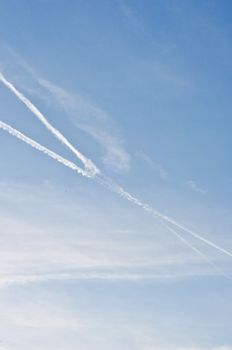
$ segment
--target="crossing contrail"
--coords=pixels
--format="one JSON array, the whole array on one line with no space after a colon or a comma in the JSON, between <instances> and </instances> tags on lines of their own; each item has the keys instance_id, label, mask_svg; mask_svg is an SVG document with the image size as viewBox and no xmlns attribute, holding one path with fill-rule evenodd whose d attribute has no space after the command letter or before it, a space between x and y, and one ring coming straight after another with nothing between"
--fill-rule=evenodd
<instances>
[{"instance_id":1,"label":"crossing contrail","mask_svg":"<svg viewBox=\"0 0 232 350\"><path fill-rule=\"evenodd\" d=\"M17 89L10 81L6 79L2 73L0 71L0 80L10 91L14 93L17 97L40 121L53 135L71 151L72 151L79 160L84 164L85 170L87 172L88 172L93 175L94 175L100 172L99 171L95 165L93 164L91 160L87 158L69 142L65 136L58 130L52 125L50 123L47 119L34 104Z\"/></svg>"},{"instance_id":2,"label":"crossing contrail","mask_svg":"<svg viewBox=\"0 0 232 350\"><path fill-rule=\"evenodd\" d=\"M75 171L83 176L88 177L90 177L89 173L84 171L75 164L52 151L38 143L32 139L26 136L17 130L13 128L7 124L1 121L0 122L0 129L2 129L6 131L13 136L28 144L32 147L40 151L50 157L59 162L65 166Z\"/></svg>"},{"instance_id":3,"label":"crossing contrail","mask_svg":"<svg viewBox=\"0 0 232 350\"><path fill-rule=\"evenodd\" d=\"M196 253L202 258L210 265L212 266L215 271L226 278L227 279L232 280L231 276L228 275L215 264L208 256L204 254L197 248L188 241L181 235L175 230L171 227L162 221L160 219L160 223L170 232L174 235L180 240L187 246Z\"/></svg>"},{"instance_id":4,"label":"crossing contrail","mask_svg":"<svg viewBox=\"0 0 232 350\"><path fill-rule=\"evenodd\" d=\"M232 257L232 253L229 251L223 248L211 241L198 234L192 230L181 224L169 217L163 214L149 205L143 202L126 191L121 187L110 179L103 175L104 174L99 174L96 178L98 182L117 194L138 206L149 213L154 217L170 224L180 229L186 233L190 234L190 235L206 244L231 257Z\"/></svg>"},{"instance_id":5,"label":"crossing contrail","mask_svg":"<svg viewBox=\"0 0 232 350\"><path fill-rule=\"evenodd\" d=\"M4 122L0 121L0 128L15 137L26 143L32 147L52 158L67 167L81 175L92 179L113 192L119 195L130 202L140 207L144 210L163 223L166 222L175 226L190 234L197 239L202 241L206 244L211 246L223 253L232 257L232 254L228 251L192 231L170 218L164 215L147 204L141 201L127 192L121 187L110 179L103 175L102 173L94 176L85 171L72 162L64 158L40 144ZM174 234L177 238L183 242L193 250L199 254L200 251L192 245L173 229L168 226L164 224L166 228ZM202 253L200 253L205 259L210 260ZM211 261L211 265L213 264Z\"/></svg>"},{"instance_id":6,"label":"crossing contrail","mask_svg":"<svg viewBox=\"0 0 232 350\"><path fill-rule=\"evenodd\" d=\"M126 191L121 187L103 174L90 159L87 158L68 141L61 132L51 125L47 119L31 101L27 98L10 82L0 72L0 81L22 101L26 106L45 126L56 138L70 149L77 157L77 158L83 162L85 169L83 170L73 163L49 150L10 126L2 122L0 123L0 127L9 133L27 143L33 147L62 163L82 175L93 179L110 190L132 203L140 207L151 214L155 218L168 223L176 227L189 234L195 238L225 254L228 256L232 257L232 253L200 235L181 224L141 201ZM180 239L184 242L186 239ZM175 234L179 239L178 234Z\"/></svg>"}]
</instances>

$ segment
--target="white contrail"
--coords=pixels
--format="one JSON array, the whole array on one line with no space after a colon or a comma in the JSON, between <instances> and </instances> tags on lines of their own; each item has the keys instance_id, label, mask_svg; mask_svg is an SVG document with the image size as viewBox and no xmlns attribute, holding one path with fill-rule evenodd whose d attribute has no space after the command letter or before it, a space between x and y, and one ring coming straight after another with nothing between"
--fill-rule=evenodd
<instances>
[{"instance_id":1,"label":"white contrail","mask_svg":"<svg viewBox=\"0 0 232 350\"><path fill-rule=\"evenodd\" d=\"M199 240L210 246L231 257L232 257L232 253L225 249L221 247L191 230L169 217L161 213L157 210L152 208L148 204L144 203L126 191L121 187L108 178L103 174L99 170L92 161L87 158L72 145L70 143L60 132L50 124L46 118L30 100L24 96L21 92L16 89L14 85L5 78L1 72L0 75L0 81L18 97L26 106L48 129L56 138L70 149L83 163L85 167L85 171L81 169L74 164L63 158L48 150L42 146L36 143L36 148L47 154L58 161L57 156L67 163L63 165L71 164L77 168L79 173L85 176L95 178L98 182L117 194L138 206L142 208L153 216L169 223L175 226ZM10 127L3 123L8 129L7 131L13 134L13 135L30 144L27 140L33 141L22 134L16 130ZM10 130L14 132L10 132Z\"/></svg>"},{"instance_id":2,"label":"white contrail","mask_svg":"<svg viewBox=\"0 0 232 350\"><path fill-rule=\"evenodd\" d=\"M11 91L17 96L20 101L24 103L24 104L40 121L53 135L71 151L72 151L79 160L81 160L84 165L85 169L85 171L90 173L93 176L99 173L100 172L90 159L86 158L83 154L72 145L59 130L52 126L47 119L32 102L19 91L10 81L6 79L2 73L0 71L0 81Z\"/></svg>"},{"instance_id":3,"label":"white contrail","mask_svg":"<svg viewBox=\"0 0 232 350\"><path fill-rule=\"evenodd\" d=\"M68 160L64 158L33 140L7 124L1 121L0 122L0 129L2 129L6 131L10 134L14 136L24 142L28 144L32 147L42 152L48 156L52 158L73 170L85 177L90 177L90 174L77 166L77 165Z\"/></svg>"},{"instance_id":4,"label":"white contrail","mask_svg":"<svg viewBox=\"0 0 232 350\"><path fill-rule=\"evenodd\" d=\"M113 181L102 174L101 174L95 178L101 184L117 194L138 206L144 208L142 209L148 212L152 215L152 216L170 224L177 227L183 231L189 234L195 238L214 248L227 255L231 257L232 257L232 253L229 251L219 246L213 242L205 238L193 231L181 224L169 217L163 214L157 210L152 208L152 207L145 203L141 201L127 192L121 187L117 184L113 182Z\"/></svg>"}]
</instances>

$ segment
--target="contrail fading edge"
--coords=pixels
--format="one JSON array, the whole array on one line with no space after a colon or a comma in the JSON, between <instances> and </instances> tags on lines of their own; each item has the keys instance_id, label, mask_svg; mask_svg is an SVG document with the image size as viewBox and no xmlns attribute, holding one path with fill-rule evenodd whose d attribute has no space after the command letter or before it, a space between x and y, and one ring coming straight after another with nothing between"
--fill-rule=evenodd
<instances>
[{"instance_id":1,"label":"contrail fading edge","mask_svg":"<svg viewBox=\"0 0 232 350\"><path fill-rule=\"evenodd\" d=\"M195 238L210 246L231 257L232 257L232 253L229 251L219 246L213 242L205 238L181 224L169 217L163 214L157 210L152 208L152 207L145 203L141 201L127 192L121 187L115 183L110 179L109 179L102 174L101 174L96 178L100 179L99 183L101 183L112 191L118 194L122 197L133 203L138 206L143 208L146 211L150 213L153 217L161 219L161 220L170 224L176 227L189 234Z\"/></svg>"}]
</instances>

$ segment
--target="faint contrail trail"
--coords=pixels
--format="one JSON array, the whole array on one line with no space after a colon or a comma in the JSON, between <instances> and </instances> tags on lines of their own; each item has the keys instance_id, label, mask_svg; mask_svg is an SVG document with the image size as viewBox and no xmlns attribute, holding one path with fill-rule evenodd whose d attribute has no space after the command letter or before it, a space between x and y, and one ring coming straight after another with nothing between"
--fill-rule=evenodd
<instances>
[{"instance_id":1,"label":"faint contrail trail","mask_svg":"<svg viewBox=\"0 0 232 350\"><path fill-rule=\"evenodd\" d=\"M94 175L100 172L99 171L95 165L93 164L91 160L87 158L70 143L61 132L51 125L47 119L32 102L19 91L10 81L6 79L2 73L0 71L0 81L11 91L17 96L19 100L25 104L25 105L55 137L75 154L78 159L81 160L84 165L86 172L88 172L93 175Z\"/></svg>"},{"instance_id":2,"label":"faint contrail trail","mask_svg":"<svg viewBox=\"0 0 232 350\"><path fill-rule=\"evenodd\" d=\"M165 222L167 222L172 225L177 227L183 231L184 231L192 236L197 239L212 247L229 256L232 257L232 253L229 251L219 246L213 242L205 238L193 231L181 224L169 217L163 214L157 210L152 208L152 207L145 203L141 201L127 192L121 187L117 184L113 182L113 181L102 174L98 174L100 175L95 178L103 185L108 188L112 191L118 194L129 201L142 208L156 218L158 218Z\"/></svg>"},{"instance_id":3,"label":"faint contrail trail","mask_svg":"<svg viewBox=\"0 0 232 350\"><path fill-rule=\"evenodd\" d=\"M24 142L28 144L32 147L42 152L50 157L66 166L80 174L86 177L90 177L89 173L84 171L75 164L68 160L62 157L54 152L43 146L38 143L30 138L26 136L17 130L13 128L7 124L1 121L0 122L0 129L2 129L6 131L10 134L14 136Z\"/></svg>"},{"instance_id":4,"label":"faint contrail trail","mask_svg":"<svg viewBox=\"0 0 232 350\"><path fill-rule=\"evenodd\" d=\"M181 235L175 230L171 227L160 220L161 224L169 231L173 234L187 246L195 252L209 264L213 267L215 271L216 271L221 275L230 280L232 280L231 276L228 275L217 266L208 256L204 254L197 248L188 241Z\"/></svg>"},{"instance_id":5,"label":"faint contrail trail","mask_svg":"<svg viewBox=\"0 0 232 350\"><path fill-rule=\"evenodd\" d=\"M68 147L83 163L85 167L85 171L74 164L50 151L9 126L3 123L2 124L5 130L29 144L30 144L29 140L35 142L37 149L47 154L58 161L57 156L67 163L63 165L71 164L77 168L79 173L94 179L112 191L150 213L155 217L167 222L175 226L199 240L210 246L231 257L232 257L232 253L205 238L169 217L161 213L157 210L133 196L104 175L100 171L91 160L88 159L80 152L64 137L62 133L51 125L46 118L30 100L24 96L21 92L16 89L14 85L5 78L1 72L0 75L0 81L18 97L26 106L48 129L57 139Z\"/></svg>"}]
</instances>

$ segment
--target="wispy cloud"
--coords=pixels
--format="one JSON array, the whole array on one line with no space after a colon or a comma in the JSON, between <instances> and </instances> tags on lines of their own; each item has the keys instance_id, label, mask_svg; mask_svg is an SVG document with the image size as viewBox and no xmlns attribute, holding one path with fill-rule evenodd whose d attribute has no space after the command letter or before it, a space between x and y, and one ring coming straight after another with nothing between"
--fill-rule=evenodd
<instances>
[{"instance_id":1,"label":"wispy cloud","mask_svg":"<svg viewBox=\"0 0 232 350\"><path fill-rule=\"evenodd\" d=\"M169 175L168 171L160 164L154 161L149 155L142 151L138 151L140 152L137 152L137 156L142 160L151 168L155 169L158 173L161 179L166 180L168 179Z\"/></svg>"},{"instance_id":2,"label":"wispy cloud","mask_svg":"<svg viewBox=\"0 0 232 350\"><path fill-rule=\"evenodd\" d=\"M190 347L178 348L175 350L232 350L232 347L230 346L221 346L217 347L209 347L211 348L207 347L208 348L204 347Z\"/></svg>"},{"instance_id":3,"label":"wispy cloud","mask_svg":"<svg viewBox=\"0 0 232 350\"><path fill-rule=\"evenodd\" d=\"M166 65L162 63L156 62L152 62L148 64L150 68L151 73L153 73L154 77L162 82L166 83L170 85L185 89L186 88L192 88L193 86L193 82L187 77L183 76L183 74L177 72L177 71L170 68Z\"/></svg>"},{"instance_id":4,"label":"wispy cloud","mask_svg":"<svg viewBox=\"0 0 232 350\"><path fill-rule=\"evenodd\" d=\"M111 118L105 111L100 108L95 106L78 94L73 94L47 80L39 78L38 82L55 100L72 119L72 120L78 127L96 140L102 147L105 153L103 160L104 164L111 167L118 172L128 171L130 168L130 155L125 149L121 137L117 136L115 132L109 130L110 128Z\"/></svg>"},{"instance_id":5,"label":"wispy cloud","mask_svg":"<svg viewBox=\"0 0 232 350\"><path fill-rule=\"evenodd\" d=\"M145 23L142 18L141 18L137 12L133 7L128 5L128 3L124 0L118 0L116 1L119 7L123 21L130 26L130 28L136 32L143 33L141 34L146 34Z\"/></svg>"},{"instance_id":6,"label":"wispy cloud","mask_svg":"<svg viewBox=\"0 0 232 350\"><path fill-rule=\"evenodd\" d=\"M129 226L133 231L125 236L115 235L102 228L102 223L105 219L94 203L88 203L88 212L78 210L79 204L78 199L81 194L75 193L75 206L69 198L60 197L58 192L45 186L40 187L20 186L16 187L9 184L0 184L0 203L8 201L13 209L19 205L23 206L28 216L29 206L36 214L40 209L40 219L33 220L33 224L19 220L16 216L10 217L6 214L0 218L0 229L2 233L0 243L0 261L1 265L0 282L0 287L6 287L10 285L43 284L49 281L63 281L94 280L111 282L116 281L124 281L137 282L149 280L176 280L188 278L192 276L218 276L222 274L204 261L201 256L196 254L184 245L172 240L171 235L167 240L167 233L159 225L151 228L156 230L155 244L151 244L151 239L140 234L136 227L141 218L134 219L134 224ZM117 211L112 206L113 216L107 219L117 232L118 223L114 222ZM55 225L52 218L59 217L62 212L62 220L65 224L59 223ZM45 220L45 212L50 216ZM80 201L83 209L83 197ZM173 243L176 248L173 252ZM93 205L94 211L90 210ZM82 197L86 195L82 192ZM90 212L95 212L94 216Z\"/></svg>"},{"instance_id":7,"label":"wispy cloud","mask_svg":"<svg viewBox=\"0 0 232 350\"><path fill-rule=\"evenodd\" d=\"M187 187L193 191L198 193L202 195L205 195L206 194L206 190L198 186L195 181L191 180L190 180L186 181L186 183Z\"/></svg>"}]
</instances>

